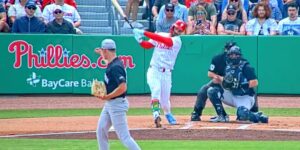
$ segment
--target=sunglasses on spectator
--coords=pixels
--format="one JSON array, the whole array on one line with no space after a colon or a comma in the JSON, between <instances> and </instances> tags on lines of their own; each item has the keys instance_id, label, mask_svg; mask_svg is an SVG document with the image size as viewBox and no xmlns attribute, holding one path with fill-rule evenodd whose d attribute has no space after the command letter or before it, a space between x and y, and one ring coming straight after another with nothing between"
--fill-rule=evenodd
<instances>
[{"instance_id":1,"label":"sunglasses on spectator","mask_svg":"<svg viewBox=\"0 0 300 150\"><path fill-rule=\"evenodd\" d=\"M206 14L202 11L198 11L197 14L198 15L204 15Z\"/></svg>"},{"instance_id":2,"label":"sunglasses on spectator","mask_svg":"<svg viewBox=\"0 0 300 150\"><path fill-rule=\"evenodd\" d=\"M27 9L36 10L37 8L38 7L32 6L28 6Z\"/></svg>"},{"instance_id":3,"label":"sunglasses on spectator","mask_svg":"<svg viewBox=\"0 0 300 150\"><path fill-rule=\"evenodd\" d=\"M61 10L58 10L54 11L54 14L61 14L63 12Z\"/></svg>"},{"instance_id":4,"label":"sunglasses on spectator","mask_svg":"<svg viewBox=\"0 0 300 150\"><path fill-rule=\"evenodd\" d=\"M227 14L231 16L235 15L235 12L227 12Z\"/></svg>"},{"instance_id":5,"label":"sunglasses on spectator","mask_svg":"<svg viewBox=\"0 0 300 150\"><path fill-rule=\"evenodd\" d=\"M231 2L238 2L240 0L231 0Z\"/></svg>"},{"instance_id":6,"label":"sunglasses on spectator","mask_svg":"<svg viewBox=\"0 0 300 150\"><path fill-rule=\"evenodd\" d=\"M174 12L174 9L164 9L168 12Z\"/></svg>"}]
</instances>

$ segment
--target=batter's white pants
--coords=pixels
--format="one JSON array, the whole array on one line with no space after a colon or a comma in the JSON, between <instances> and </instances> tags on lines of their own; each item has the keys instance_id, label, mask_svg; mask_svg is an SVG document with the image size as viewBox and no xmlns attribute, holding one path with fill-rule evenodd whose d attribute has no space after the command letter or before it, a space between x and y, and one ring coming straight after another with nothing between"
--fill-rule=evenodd
<instances>
[{"instance_id":1,"label":"batter's white pants","mask_svg":"<svg viewBox=\"0 0 300 150\"><path fill-rule=\"evenodd\" d=\"M109 130L111 126L113 126L118 137L122 143L127 149L132 150L140 150L140 148L138 145L131 136L128 129L126 114L128 110L129 106L128 102L126 98L117 98L113 100L111 100L106 102L102 110L98 123L97 131L96 132L99 150L109 150L108 133Z\"/></svg>"},{"instance_id":2,"label":"batter's white pants","mask_svg":"<svg viewBox=\"0 0 300 150\"><path fill-rule=\"evenodd\" d=\"M162 73L163 70L158 68L150 67L149 68L147 72L147 82L151 91L151 100L154 99L158 99L161 107L164 112L164 114L168 114L171 113L170 95L171 91L172 83L172 75L170 70L166 70L163 72Z\"/></svg>"},{"instance_id":3,"label":"batter's white pants","mask_svg":"<svg viewBox=\"0 0 300 150\"><path fill-rule=\"evenodd\" d=\"M223 97L225 97L222 100L225 104L233 107L237 108L241 106L243 106L247 108L249 111L252 108L255 102L255 100L254 96L245 95L243 96L236 96L232 94L233 93L229 91L224 89Z\"/></svg>"}]
</instances>

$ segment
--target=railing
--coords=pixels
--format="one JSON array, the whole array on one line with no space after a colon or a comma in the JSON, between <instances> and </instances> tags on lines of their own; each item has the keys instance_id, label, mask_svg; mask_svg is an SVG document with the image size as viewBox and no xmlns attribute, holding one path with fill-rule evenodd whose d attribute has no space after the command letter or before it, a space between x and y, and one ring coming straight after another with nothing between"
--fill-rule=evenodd
<instances>
[{"instance_id":1,"label":"railing","mask_svg":"<svg viewBox=\"0 0 300 150\"><path fill-rule=\"evenodd\" d=\"M119 26L117 12L116 14L115 9L112 4L111 0L106 0L106 10L108 11L109 15L109 26L113 27L112 28L112 34L114 35L119 34Z\"/></svg>"}]
</instances>

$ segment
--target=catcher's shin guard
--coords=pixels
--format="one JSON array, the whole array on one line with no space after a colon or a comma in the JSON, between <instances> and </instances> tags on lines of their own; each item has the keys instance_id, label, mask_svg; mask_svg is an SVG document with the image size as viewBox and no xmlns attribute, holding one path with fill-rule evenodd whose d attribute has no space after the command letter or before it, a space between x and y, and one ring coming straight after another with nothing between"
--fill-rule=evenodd
<instances>
[{"instance_id":1,"label":"catcher's shin guard","mask_svg":"<svg viewBox=\"0 0 300 150\"><path fill-rule=\"evenodd\" d=\"M208 97L213 105L215 109L218 116L225 116L228 114L226 113L221 101L222 94L219 88L217 87L210 87L207 92L208 96Z\"/></svg>"}]
</instances>

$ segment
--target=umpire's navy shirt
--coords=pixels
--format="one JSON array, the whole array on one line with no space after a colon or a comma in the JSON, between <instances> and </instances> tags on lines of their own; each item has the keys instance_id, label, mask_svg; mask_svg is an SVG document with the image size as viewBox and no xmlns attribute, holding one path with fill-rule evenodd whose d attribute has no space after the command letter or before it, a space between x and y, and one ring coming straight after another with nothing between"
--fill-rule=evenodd
<instances>
[{"instance_id":1,"label":"umpire's navy shirt","mask_svg":"<svg viewBox=\"0 0 300 150\"><path fill-rule=\"evenodd\" d=\"M126 72L124 68L123 62L117 57L111 61L108 65L106 70L104 79L108 94L115 90L120 84L124 82L126 83ZM113 99L120 97L124 97L123 98L126 96L126 92L124 92L124 93L116 97L112 98Z\"/></svg>"},{"instance_id":2,"label":"umpire's navy shirt","mask_svg":"<svg viewBox=\"0 0 300 150\"><path fill-rule=\"evenodd\" d=\"M210 71L218 75L223 76L225 75L226 61L226 52L222 52L224 53L221 53L217 55L212 58L211 63L209 70Z\"/></svg>"}]
</instances>

